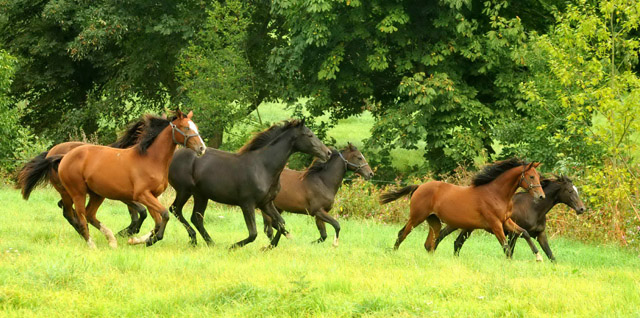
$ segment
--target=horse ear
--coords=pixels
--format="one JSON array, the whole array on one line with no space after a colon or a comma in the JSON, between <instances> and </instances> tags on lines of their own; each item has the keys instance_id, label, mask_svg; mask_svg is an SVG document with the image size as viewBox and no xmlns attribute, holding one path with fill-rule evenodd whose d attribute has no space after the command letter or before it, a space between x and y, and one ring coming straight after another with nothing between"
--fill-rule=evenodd
<instances>
[{"instance_id":1,"label":"horse ear","mask_svg":"<svg viewBox=\"0 0 640 318\"><path fill-rule=\"evenodd\" d=\"M528 164L524 171L526 171L530 170L533 166L534 162L532 162Z\"/></svg>"},{"instance_id":2,"label":"horse ear","mask_svg":"<svg viewBox=\"0 0 640 318\"><path fill-rule=\"evenodd\" d=\"M305 120L307 119L303 118L300 122L300 125L303 126L305 125Z\"/></svg>"},{"instance_id":3,"label":"horse ear","mask_svg":"<svg viewBox=\"0 0 640 318\"><path fill-rule=\"evenodd\" d=\"M350 142L348 142L348 146L349 150L353 151L358 149Z\"/></svg>"},{"instance_id":4,"label":"horse ear","mask_svg":"<svg viewBox=\"0 0 640 318\"><path fill-rule=\"evenodd\" d=\"M179 108L177 110L176 108L175 114L177 118L183 118L184 116L184 115Z\"/></svg>"},{"instance_id":5,"label":"horse ear","mask_svg":"<svg viewBox=\"0 0 640 318\"><path fill-rule=\"evenodd\" d=\"M187 118L190 119L191 119L193 115L193 111L189 111L188 115L187 113Z\"/></svg>"},{"instance_id":6,"label":"horse ear","mask_svg":"<svg viewBox=\"0 0 640 318\"><path fill-rule=\"evenodd\" d=\"M533 162L532 164L534 168L537 168L543 164L539 162Z\"/></svg>"}]
</instances>

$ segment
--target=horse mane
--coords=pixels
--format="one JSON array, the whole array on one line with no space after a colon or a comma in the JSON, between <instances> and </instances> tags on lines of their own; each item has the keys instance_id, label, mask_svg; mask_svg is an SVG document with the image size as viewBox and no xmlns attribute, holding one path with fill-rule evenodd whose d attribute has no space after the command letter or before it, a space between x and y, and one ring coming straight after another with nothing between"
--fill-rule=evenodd
<instances>
[{"instance_id":1,"label":"horse mane","mask_svg":"<svg viewBox=\"0 0 640 318\"><path fill-rule=\"evenodd\" d=\"M168 126L171 121L175 120L175 117L168 119L150 115L146 115L144 121L145 123L144 128L141 134L140 141L137 146L139 153L143 155L146 154L147 149L151 146L158 135Z\"/></svg>"},{"instance_id":2,"label":"horse mane","mask_svg":"<svg viewBox=\"0 0 640 318\"><path fill-rule=\"evenodd\" d=\"M490 165L486 166L478 173L473 177L472 182L472 186L479 186L490 183L503 173L511 169L519 166L528 165L529 163L522 160L518 158L512 158L506 160L500 161Z\"/></svg>"},{"instance_id":3,"label":"horse mane","mask_svg":"<svg viewBox=\"0 0 640 318\"><path fill-rule=\"evenodd\" d=\"M131 147L135 145L140 141L142 133L145 127L145 121L142 117L141 119L137 121L130 124L126 129L122 135L113 143L109 145L109 147L118 148L122 149Z\"/></svg>"},{"instance_id":4,"label":"horse mane","mask_svg":"<svg viewBox=\"0 0 640 318\"><path fill-rule=\"evenodd\" d=\"M312 175L320 172L326 169L330 161L334 160L333 159L338 157L340 152L336 149L332 147L329 149L332 151L329 159L328 159L324 162L323 162L317 158L314 159L311 164L304 172L302 176L303 179L310 175Z\"/></svg>"},{"instance_id":5,"label":"horse mane","mask_svg":"<svg viewBox=\"0 0 640 318\"><path fill-rule=\"evenodd\" d=\"M564 175L559 175L561 176L554 175L554 178L552 179L545 178L541 180L541 186L544 188L548 186L549 184L554 183L572 183L572 180L568 177Z\"/></svg>"},{"instance_id":6,"label":"horse mane","mask_svg":"<svg viewBox=\"0 0 640 318\"><path fill-rule=\"evenodd\" d=\"M259 149L267 145L284 133L284 132L293 127L296 127L302 124L302 120L288 120L290 121L285 121L281 124L275 124L263 131L258 133L237 152L241 154L251 151Z\"/></svg>"}]
</instances>

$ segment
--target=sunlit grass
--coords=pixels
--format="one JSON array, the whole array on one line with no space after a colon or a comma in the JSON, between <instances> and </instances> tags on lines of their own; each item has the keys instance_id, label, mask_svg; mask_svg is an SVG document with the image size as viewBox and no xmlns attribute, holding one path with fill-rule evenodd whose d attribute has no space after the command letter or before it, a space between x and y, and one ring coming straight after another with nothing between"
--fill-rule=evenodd
<instances>
[{"instance_id":1,"label":"sunlit grass","mask_svg":"<svg viewBox=\"0 0 640 318\"><path fill-rule=\"evenodd\" d=\"M58 198L52 189L37 189L28 202L21 200L17 190L0 188L0 313L4 317L71 317L228 316L233 317L262 316L373 316L378 317L401 316L540 316L615 317L640 315L640 260L637 255L615 246L595 246L555 237L551 243L558 260L557 264L536 262L524 242L518 245L514 260L505 260L495 238L478 231L467 241L459 257L453 257L453 235L445 240L434 255L427 254L422 246L427 233L424 226L414 230L397 252L390 249L401 225L383 225L364 220L340 220L343 229L339 248L332 248L331 243L309 244L320 236L311 217L285 214L287 225L294 237L290 240L283 239L279 247L267 252L260 251L269 242L261 232L255 242L243 248L230 251L226 247L248 235L239 209L210 204L204 223L217 244L213 247L189 246L186 233L174 217L169 222L165 239L150 248L126 245L124 238L119 238L119 249L110 250L103 235L92 227L91 232L99 249L95 251L88 250L84 242L66 222L55 204ZM127 226L129 217L125 205L107 200L98 213L99 219L114 231ZM171 191L162 200L166 205L173 199ZM149 219L142 227L146 232L153 226ZM190 215L189 204L185 214Z\"/></svg>"}]
</instances>

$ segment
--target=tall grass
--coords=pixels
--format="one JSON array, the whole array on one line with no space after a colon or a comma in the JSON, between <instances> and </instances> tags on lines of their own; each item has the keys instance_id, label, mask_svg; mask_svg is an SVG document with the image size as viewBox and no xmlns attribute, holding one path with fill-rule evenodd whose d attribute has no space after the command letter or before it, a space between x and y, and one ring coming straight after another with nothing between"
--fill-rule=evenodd
<instances>
[{"instance_id":1,"label":"tall grass","mask_svg":"<svg viewBox=\"0 0 640 318\"><path fill-rule=\"evenodd\" d=\"M530 251L522 244L518 245L513 261L506 260L495 238L478 232L468 241L459 257L452 256L452 239L448 238L432 256L421 247L427 234L424 227L417 228L396 252L391 250L398 228L397 224L386 224L368 219L339 219L342 226L340 246L334 249L330 243L310 244L319 236L313 218L302 215L284 215L294 239L283 239L278 247L265 253L259 249L269 243L262 233L256 241L243 248L230 251L226 247L248 235L239 209L210 204L205 216L205 224L216 243L214 247L189 246L186 232L174 218L170 220L164 240L151 247L127 246L123 237L119 239L119 248L111 250L100 232L92 228L91 232L98 246L96 251L87 250L84 242L66 222L55 204L58 198L53 190L36 189L29 202L22 201L17 190L0 187L0 317L138 317L163 316L200 317L204 316L229 317L297 317L320 316L330 317L519 316L582 316L615 317L640 315L640 258L628 251L609 245L588 245L560 237L551 241L558 263L535 263ZM125 205L107 200L98 212L98 216L110 229L117 230L129 224ZM161 198L164 203L172 201L171 192ZM147 221L142 231L148 231L152 225Z\"/></svg>"}]
</instances>

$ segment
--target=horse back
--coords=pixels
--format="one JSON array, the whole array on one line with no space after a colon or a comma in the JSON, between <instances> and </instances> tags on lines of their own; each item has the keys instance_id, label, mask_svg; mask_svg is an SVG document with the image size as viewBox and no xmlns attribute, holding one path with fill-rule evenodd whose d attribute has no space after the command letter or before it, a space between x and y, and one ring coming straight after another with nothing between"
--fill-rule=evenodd
<instances>
[{"instance_id":1,"label":"horse back","mask_svg":"<svg viewBox=\"0 0 640 318\"><path fill-rule=\"evenodd\" d=\"M89 144L82 142L65 142L56 145L51 148L48 152L47 157L49 157L55 155L64 155L68 153L70 151L80 146L87 145Z\"/></svg>"}]
</instances>

